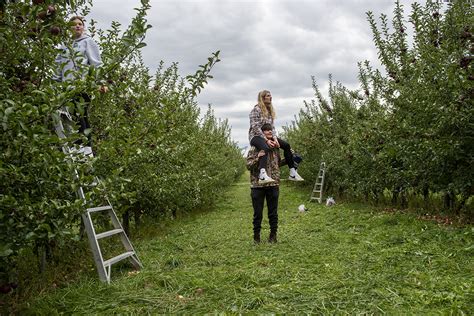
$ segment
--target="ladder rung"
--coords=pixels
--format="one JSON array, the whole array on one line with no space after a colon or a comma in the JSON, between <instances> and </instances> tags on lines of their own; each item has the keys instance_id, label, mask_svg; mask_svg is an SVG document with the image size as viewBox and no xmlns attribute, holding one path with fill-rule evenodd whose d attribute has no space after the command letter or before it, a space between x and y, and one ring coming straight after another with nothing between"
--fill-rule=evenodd
<instances>
[{"instance_id":1,"label":"ladder rung","mask_svg":"<svg viewBox=\"0 0 474 316\"><path fill-rule=\"evenodd\" d=\"M313 193L321 193L321 191L319 190L314 190Z\"/></svg>"},{"instance_id":2,"label":"ladder rung","mask_svg":"<svg viewBox=\"0 0 474 316\"><path fill-rule=\"evenodd\" d=\"M90 208L87 209L88 212L95 212L107 210L112 209L112 206L108 205L110 206L105 206Z\"/></svg>"},{"instance_id":3,"label":"ladder rung","mask_svg":"<svg viewBox=\"0 0 474 316\"><path fill-rule=\"evenodd\" d=\"M320 200L320 198L312 197L311 196L311 200Z\"/></svg>"},{"instance_id":4,"label":"ladder rung","mask_svg":"<svg viewBox=\"0 0 474 316\"><path fill-rule=\"evenodd\" d=\"M132 251L129 251L112 258L108 260L104 261L103 265L106 267L111 265L122 260L132 256L136 254Z\"/></svg>"},{"instance_id":5,"label":"ladder rung","mask_svg":"<svg viewBox=\"0 0 474 316\"><path fill-rule=\"evenodd\" d=\"M121 229L114 229L112 230L97 234L96 237L96 239L100 239L111 236L117 234L121 233L124 231Z\"/></svg>"}]
</instances>

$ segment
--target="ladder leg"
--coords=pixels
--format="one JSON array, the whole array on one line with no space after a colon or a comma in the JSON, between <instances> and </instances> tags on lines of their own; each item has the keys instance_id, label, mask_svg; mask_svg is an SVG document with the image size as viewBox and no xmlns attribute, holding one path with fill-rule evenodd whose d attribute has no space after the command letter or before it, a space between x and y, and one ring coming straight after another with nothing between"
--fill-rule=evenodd
<instances>
[{"instance_id":1,"label":"ladder leg","mask_svg":"<svg viewBox=\"0 0 474 316\"><path fill-rule=\"evenodd\" d=\"M106 272L106 280L104 280L108 283L110 283L111 277L111 265L109 265L108 267L107 265Z\"/></svg>"},{"instance_id":2,"label":"ladder leg","mask_svg":"<svg viewBox=\"0 0 474 316\"><path fill-rule=\"evenodd\" d=\"M94 261L101 281L108 282L110 281L110 274L107 273L106 269L103 264L103 257L97 240L95 237L95 230L93 226L91 217L89 213L87 211L82 215L85 228L93 255Z\"/></svg>"},{"instance_id":3,"label":"ladder leg","mask_svg":"<svg viewBox=\"0 0 474 316\"><path fill-rule=\"evenodd\" d=\"M132 251L135 255L130 257L130 261L131 261L133 266L137 269L141 269L142 265L138 258L134 249L127 235L123 231L120 235L121 240L123 245L127 251ZM114 210L112 208L108 211L114 227L115 228L124 230Z\"/></svg>"}]
</instances>

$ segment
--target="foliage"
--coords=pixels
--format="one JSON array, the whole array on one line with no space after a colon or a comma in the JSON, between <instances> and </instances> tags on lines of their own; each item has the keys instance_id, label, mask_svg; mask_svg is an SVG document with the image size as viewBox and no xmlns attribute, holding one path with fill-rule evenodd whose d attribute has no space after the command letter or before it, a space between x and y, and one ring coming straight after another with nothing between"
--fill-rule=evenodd
<instances>
[{"instance_id":1,"label":"foliage","mask_svg":"<svg viewBox=\"0 0 474 316\"><path fill-rule=\"evenodd\" d=\"M179 77L176 63L165 70L162 63L154 79L154 86L148 89L148 84L151 80L142 64L127 70L127 87L119 88L122 83L118 81L110 94L104 96L95 116L98 135L97 143L99 160L96 165L98 173L105 178L115 170L120 170L120 176L126 178L127 182L119 182L114 192L122 195L114 197L119 201L123 212L131 210L136 214L147 213L157 215L170 211L174 213L178 209L190 211L199 206L210 204L219 190L235 179L242 171L242 160L236 145L230 139L230 129L226 122L219 122L213 117L211 108L201 119L192 91L185 85L185 79ZM218 59L218 51L210 59L209 64L215 63Z\"/></svg>"},{"instance_id":2,"label":"foliage","mask_svg":"<svg viewBox=\"0 0 474 316\"><path fill-rule=\"evenodd\" d=\"M0 174L0 265L3 269L10 266L9 259L27 247L35 246L37 248L55 242L61 242L63 238L71 235L77 223L80 203L76 202L72 188L78 183L73 178L71 165L60 150L62 144L53 131L52 119L59 107L66 104L74 93L75 88L52 83L50 79L55 70L54 59L57 53L55 46L67 38L64 33L56 35L52 30L54 26L63 30L68 26L64 21L66 15L78 7L59 3L52 5L46 3L32 6L28 3L9 4L2 9L0 19L0 118L2 132L0 138L1 145ZM80 173L85 166L79 168Z\"/></svg>"},{"instance_id":3,"label":"foliage","mask_svg":"<svg viewBox=\"0 0 474 316\"><path fill-rule=\"evenodd\" d=\"M472 38L473 12L470 1L457 1L450 3L446 11L442 12L441 3L429 0L424 7L415 2L408 20L413 26L413 38L409 40L402 5L397 1L395 6L392 27L388 26L387 16L382 15L379 27L371 12L367 14L381 62L386 74L374 69L366 62L359 64L360 89L351 92L340 84L331 85L328 103L313 83L317 100L306 106L293 126L286 128L289 140L293 143L309 144L307 153L302 152L312 167L304 177L309 178L317 173L317 163L323 158L329 164L330 192L358 196L378 201L384 197L385 189L389 190L393 204L407 206L408 196L419 195L427 201L434 195L443 195L446 208L452 210L466 209L466 204L473 192L473 140L474 108L472 104L474 78L472 70L473 47Z\"/></svg>"},{"instance_id":4,"label":"foliage","mask_svg":"<svg viewBox=\"0 0 474 316\"><path fill-rule=\"evenodd\" d=\"M100 45L104 64L100 69L90 68L86 79L59 83L51 79L58 67L54 62L60 44L72 45L67 17L80 13L87 14L92 1L46 1L2 3L0 14L0 149L0 285L12 278L15 259L33 247L41 254L72 239L77 241L80 230L80 216L84 209L83 202L76 197L75 192L79 185L90 184L95 174L104 179L103 184L87 193L87 197L91 204L100 203L106 194L124 215L130 209L157 215L183 206L187 211L211 203L215 195L243 171L243 161L235 144L230 141L228 123L216 120L210 111L201 118L195 98L210 77L209 72L218 60L218 51L194 74L182 79L177 76L177 64L163 72L159 70L155 80L160 89L150 87L151 77L141 59L140 49L146 45L144 41L147 30L151 27L146 20L146 13L150 6L147 0L142 0L130 25L122 33L120 24L114 22L108 32L96 29L94 21L88 23L88 31ZM85 93L91 96L90 115L93 145L97 157L84 161L79 154L65 155L60 149L85 136L75 132L68 139L59 139L55 132L53 121L58 119L57 109L68 106L78 112L84 111L84 104L76 97ZM101 84L109 87L109 93L100 93L98 88ZM80 177L73 177L75 169Z\"/></svg>"}]
</instances>

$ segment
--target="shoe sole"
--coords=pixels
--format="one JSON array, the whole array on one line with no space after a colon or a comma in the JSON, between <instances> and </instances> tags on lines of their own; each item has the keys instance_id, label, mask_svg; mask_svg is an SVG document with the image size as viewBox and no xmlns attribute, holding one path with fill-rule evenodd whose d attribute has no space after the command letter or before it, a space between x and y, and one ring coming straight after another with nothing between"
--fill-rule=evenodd
<instances>
[{"instance_id":1,"label":"shoe sole","mask_svg":"<svg viewBox=\"0 0 474 316\"><path fill-rule=\"evenodd\" d=\"M303 179L298 179L289 177L288 180L296 182L302 182L305 180Z\"/></svg>"},{"instance_id":2,"label":"shoe sole","mask_svg":"<svg viewBox=\"0 0 474 316\"><path fill-rule=\"evenodd\" d=\"M259 180L258 183L261 184L265 184L274 183L277 181L273 180Z\"/></svg>"}]
</instances>

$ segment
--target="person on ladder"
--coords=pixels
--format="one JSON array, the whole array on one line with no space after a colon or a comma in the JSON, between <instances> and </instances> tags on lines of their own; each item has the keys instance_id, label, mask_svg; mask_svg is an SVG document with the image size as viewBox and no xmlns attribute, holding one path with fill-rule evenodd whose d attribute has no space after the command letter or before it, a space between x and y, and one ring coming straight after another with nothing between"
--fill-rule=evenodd
<instances>
[{"instance_id":1,"label":"person on ladder","mask_svg":"<svg viewBox=\"0 0 474 316\"><path fill-rule=\"evenodd\" d=\"M89 67L100 67L102 63L101 57L98 45L89 35L85 34L85 27L84 18L79 16L72 16L69 21L71 25L71 30L73 38L72 51L65 44L60 47L61 52L55 60L59 68L57 74L52 78L60 82L80 80L85 79ZM69 122L75 121L78 126L79 133L86 135L88 139L86 146L82 146L82 140L78 140L74 143L80 146L79 152L87 156L92 157L91 137L89 131L91 127L89 123L88 113L88 109L91 99L89 94L83 92L77 94L73 99L74 107L64 107L59 111L63 120ZM107 92L107 86L103 85L98 88L101 93ZM83 110L79 110L78 104L84 103Z\"/></svg>"},{"instance_id":2,"label":"person on ladder","mask_svg":"<svg viewBox=\"0 0 474 316\"><path fill-rule=\"evenodd\" d=\"M258 93L258 102L249 114L250 123L249 136L250 145L256 147L258 151L263 150L264 154L259 160L259 181L263 184L275 182L266 172L265 167L267 164L267 156L271 149L276 148L282 148L284 152L284 156L290 170L289 180L294 181L304 181L304 179L300 176L296 170L290 144L287 142L277 137L276 131L274 125L275 112L272 103L272 98L271 94L268 90L264 90ZM262 126L267 122L272 128L272 138L267 138L262 130Z\"/></svg>"}]
</instances>

